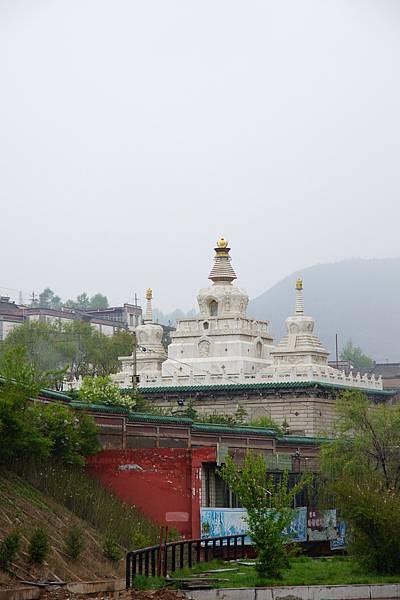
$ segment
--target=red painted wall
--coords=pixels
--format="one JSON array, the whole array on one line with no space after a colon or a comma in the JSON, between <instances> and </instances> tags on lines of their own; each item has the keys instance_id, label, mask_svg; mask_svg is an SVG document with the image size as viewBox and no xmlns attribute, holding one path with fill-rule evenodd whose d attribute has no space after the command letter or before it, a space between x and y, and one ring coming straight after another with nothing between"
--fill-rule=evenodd
<instances>
[{"instance_id":1,"label":"red painted wall","mask_svg":"<svg viewBox=\"0 0 400 600\"><path fill-rule=\"evenodd\" d=\"M200 537L201 475L202 462L214 462L216 458L215 448L177 449L167 449L149 448L151 449L106 450L89 459L88 468L104 485L112 490L126 503L137 506L152 520L160 524L174 526L186 537Z\"/></svg>"}]
</instances>

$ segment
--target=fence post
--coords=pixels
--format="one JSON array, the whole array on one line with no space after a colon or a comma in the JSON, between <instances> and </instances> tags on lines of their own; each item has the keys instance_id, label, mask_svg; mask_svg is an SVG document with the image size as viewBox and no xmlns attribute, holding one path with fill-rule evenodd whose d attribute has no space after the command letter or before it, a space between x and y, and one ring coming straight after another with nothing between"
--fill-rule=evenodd
<instances>
[{"instance_id":1,"label":"fence post","mask_svg":"<svg viewBox=\"0 0 400 600\"><path fill-rule=\"evenodd\" d=\"M132 561L132 557L131 553L129 553L127 554L126 563L126 589L129 589L131 586L131 575Z\"/></svg>"}]
</instances>

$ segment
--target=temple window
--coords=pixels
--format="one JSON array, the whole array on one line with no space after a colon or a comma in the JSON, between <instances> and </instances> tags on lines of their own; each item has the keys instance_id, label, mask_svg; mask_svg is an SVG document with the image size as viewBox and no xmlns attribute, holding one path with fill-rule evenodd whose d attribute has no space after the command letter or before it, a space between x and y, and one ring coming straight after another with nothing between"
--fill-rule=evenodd
<instances>
[{"instance_id":1,"label":"temple window","mask_svg":"<svg viewBox=\"0 0 400 600\"><path fill-rule=\"evenodd\" d=\"M256 344L255 354L257 358L261 358L262 350L262 344L259 340Z\"/></svg>"},{"instance_id":2,"label":"temple window","mask_svg":"<svg viewBox=\"0 0 400 600\"><path fill-rule=\"evenodd\" d=\"M218 304L215 300L211 300L209 304L209 308L210 316L217 316L218 312Z\"/></svg>"}]
</instances>

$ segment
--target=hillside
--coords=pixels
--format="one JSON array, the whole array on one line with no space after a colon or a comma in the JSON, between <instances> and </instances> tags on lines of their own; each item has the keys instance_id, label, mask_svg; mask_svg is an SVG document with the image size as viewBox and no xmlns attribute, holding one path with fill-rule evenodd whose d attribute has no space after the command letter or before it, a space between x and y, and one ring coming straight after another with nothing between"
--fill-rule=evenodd
<instances>
[{"instance_id":1,"label":"hillside","mask_svg":"<svg viewBox=\"0 0 400 600\"><path fill-rule=\"evenodd\" d=\"M116 567L109 561L104 558L102 549L103 539L102 535L87 523L31 486L15 474L5 470L0 470L0 540L4 539L5 535L16 530L22 535L22 547L18 557L11 569L19 579L38 580L49 579L54 580L58 578L65 581L93 580L99 578L114 578L123 576L123 562ZM34 567L28 563L27 549L30 536L34 529L40 526L46 528L50 540L51 550L48 558L43 567ZM68 530L71 526L78 526L83 532L86 546L79 560L73 561L66 552L65 543L65 537ZM15 583L16 579L9 576L4 571L0 570L0 587Z\"/></svg>"},{"instance_id":2,"label":"hillside","mask_svg":"<svg viewBox=\"0 0 400 600\"><path fill-rule=\"evenodd\" d=\"M379 362L400 360L400 257L391 259L354 259L328 264L321 264L293 273L250 302L248 314L254 317L270 321L270 328L276 341L285 333L285 320L288 315L293 314L295 298L294 288L297 277L303 277L305 312L316 319L316 331L333 358L335 343L335 332L339 337L339 351L348 338L352 338L354 344L359 345L366 353Z\"/></svg>"}]
</instances>

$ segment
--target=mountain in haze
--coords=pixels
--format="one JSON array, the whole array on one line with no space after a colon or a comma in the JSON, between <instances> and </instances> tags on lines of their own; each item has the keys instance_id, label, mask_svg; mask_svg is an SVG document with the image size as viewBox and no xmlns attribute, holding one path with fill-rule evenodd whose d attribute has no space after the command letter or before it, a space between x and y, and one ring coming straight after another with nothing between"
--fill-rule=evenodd
<instances>
[{"instance_id":1,"label":"mountain in haze","mask_svg":"<svg viewBox=\"0 0 400 600\"><path fill-rule=\"evenodd\" d=\"M192 317L197 314L195 309L191 309L190 311L185 312L180 309L177 309L172 312L168 313L163 313L159 308L153 308L153 320L163 325L167 325L175 327L177 319L188 317Z\"/></svg>"},{"instance_id":2,"label":"mountain in haze","mask_svg":"<svg viewBox=\"0 0 400 600\"><path fill-rule=\"evenodd\" d=\"M320 264L293 273L250 302L248 310L248 316L268 320L275 343L285 334L285 318L294 313L295 295L295 283L297 278L302 276L305 314L315 318L315 331L331 354L330 359L334 359L336 332L339 340L339 352L349 338L367 354L379 362L400 361L400 258L390 259L351 259L329 264Z\"/></svg>"}]
</instances>

